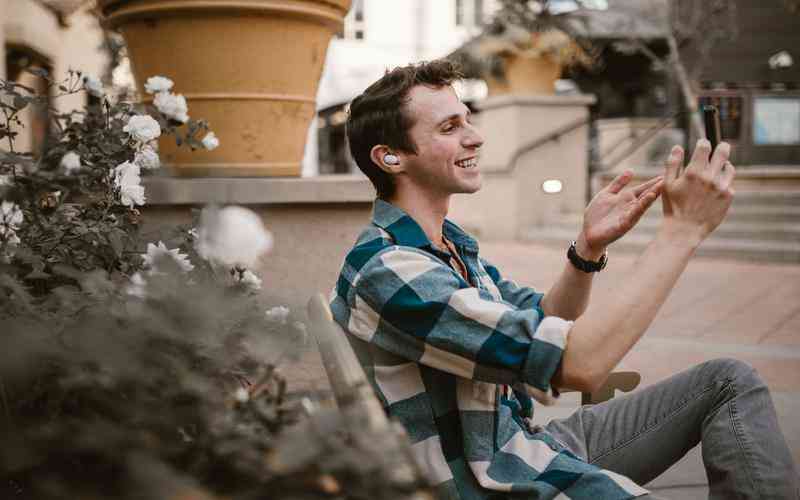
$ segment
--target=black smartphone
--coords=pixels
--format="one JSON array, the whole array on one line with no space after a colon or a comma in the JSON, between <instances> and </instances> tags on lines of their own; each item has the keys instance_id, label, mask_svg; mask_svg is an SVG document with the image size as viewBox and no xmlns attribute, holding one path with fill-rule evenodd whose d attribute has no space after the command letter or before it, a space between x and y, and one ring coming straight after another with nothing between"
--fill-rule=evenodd
<instances>
[{"instance_id":1,"label":"black smartphone","mask_svg":"<svg viewBox=\"0 0 800 500\"><path fill-rule=\"evenodd\" d=\"M715 105L704 105L702 109L704 120L706 137L711 144L712 155L715 149L721 140L719 113Z\"/></svg>"}]
</instances>

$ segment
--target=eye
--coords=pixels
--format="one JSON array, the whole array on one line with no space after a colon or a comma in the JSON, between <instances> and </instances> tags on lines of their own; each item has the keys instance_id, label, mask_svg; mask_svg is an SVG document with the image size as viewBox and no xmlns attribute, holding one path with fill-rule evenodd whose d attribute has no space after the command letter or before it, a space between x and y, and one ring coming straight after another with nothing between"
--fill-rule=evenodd
<instances>
[{"instance_id":1,"label":"eye","mask_svg":"<svg viewBox=\"0 0 800 500\"><path fill-rule=\"evenodd\" d=\"M450 132L455 130L457 126L451 122L443 127L442 131L445 132Z\"/></svg>"}]
</instances>

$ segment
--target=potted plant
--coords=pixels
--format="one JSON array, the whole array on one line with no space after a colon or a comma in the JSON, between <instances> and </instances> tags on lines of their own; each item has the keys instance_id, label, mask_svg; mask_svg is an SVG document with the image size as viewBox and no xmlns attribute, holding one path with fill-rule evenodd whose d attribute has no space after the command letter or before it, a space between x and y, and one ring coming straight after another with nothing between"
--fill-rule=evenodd
<instances>
[{"instance_id":1,"label":"potted plant","mask_svg":"<svg viewBox=\"0 0 800 500\"><path fill-rule=\"evenodd\" d=\"M55 82L39 71L49 84L43 97L17 83L0 80L0 394L0 498L231 499L274 498L411 498L424 486L417 476L397 476L385 458L389 447L398 448L408 441L395 432L372 433L358 414L318 409L314 402L287 392L287 374L279 371L304 342L305 327L285 306L269 307L260 293L261 279L248 269L271 247L271 237L256 214L242 207L207 207L198 212L195 227L178 227L157 237L140 232L140 207L148 202L140 176L161 165L154 144L162 133L179 137L182 145L202 144L198 134L206 128L202 120L178 127L159 108L128 103L105 91L98 80L73 71L65 82ZM50 106L49 97L88 91L100 102L65 114L51 109L53 121L46 148L36 155L15 149L19 111L29 106ZM147 81L154 94L169 92L170 80L160 76Z\"/></svg>"},{"instance_id":2,"label":"potted plant","mask_svg":"<svg viewBox=\"0 0 800 500\"><path fill-rule=\"evenodd\" d=\"M463 65L468 76L485 79L490 95L509 94L553 94L555 81L559 78L564 67L572 65L591 65L593 60L591 47L577 37L575 25L582 22L583 8L581 2L576 3L577 10L562 11L556 10L549 0L500 0L500 7L482 33L453 53L452 57Z\"/></svg>"},{"instance_id":3,"label":"potted plant","mask_svg":"<svg viewBox=\"0 0 800 500\"><path fill-rule=\"evenodd\" d=\"M179 175L244 176L299 176L308 126L315 114L315 97L329 42L333 34L339 31L352 0L259 0L255 1L145 0L100 0L99 5L105 26L120 31L125 39L140 92L144 95L144 75L170 74L183 90L186 101L212 124L223 145L217 150L193 156L165 139L160 143L163 160Z\"/></svg>"}]
</instances>

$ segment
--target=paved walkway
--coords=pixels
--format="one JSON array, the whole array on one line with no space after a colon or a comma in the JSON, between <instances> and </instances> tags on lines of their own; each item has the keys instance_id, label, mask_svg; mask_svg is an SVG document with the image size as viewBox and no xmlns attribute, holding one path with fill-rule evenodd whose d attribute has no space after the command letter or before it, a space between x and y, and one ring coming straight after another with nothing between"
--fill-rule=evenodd
<instances>
[{"instance_id":1,"label":"paved walkway","mask_svg":"<svg viewBox=\"0 0 800 500\"><path fill-rule=\"evenodd\" d=\"M748 362L756 368L771 388L782 426L796 460L800 463L800 266L756 263L724 259L695 257L647 333L617 368L641 372L643 385L649 385L671 374L700 362L719 357L734 357ZM518 283L545 290L554 282L564 265L564 249L512 242L482 243L482 254ZM699 450L695 450L649 486L664 497L683 500L708 498ZM597 276L593 295L613 293L621 278L632 272L637 254L611 251L608 268ZM296 388L324 390L327 385L316 354L310 351L290 372ZM578 395L568 394L554 407L544 410L549 417L567 416L578 404Z\"/></svg>"}]
</instances>

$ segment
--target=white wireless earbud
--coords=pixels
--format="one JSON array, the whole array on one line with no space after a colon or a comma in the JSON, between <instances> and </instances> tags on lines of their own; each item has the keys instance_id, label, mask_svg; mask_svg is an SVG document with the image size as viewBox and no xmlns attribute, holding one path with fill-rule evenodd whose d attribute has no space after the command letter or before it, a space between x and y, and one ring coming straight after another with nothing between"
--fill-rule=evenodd
<instances>
[{"instance_id":1,"label":"white wireless earbud","mask_svg":"<svg viewBox=\"0 0 800 500\"><path fill-rule=\"evenodd\" d=\"M385 163L391 165L398 165L399 163L399 159L397 156L390 154L385 154L384 159Z\"/></svg>"}]
</instances>

